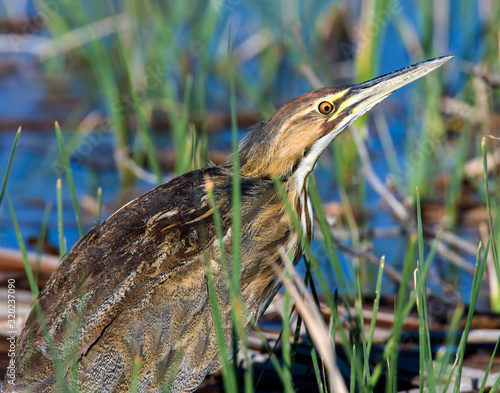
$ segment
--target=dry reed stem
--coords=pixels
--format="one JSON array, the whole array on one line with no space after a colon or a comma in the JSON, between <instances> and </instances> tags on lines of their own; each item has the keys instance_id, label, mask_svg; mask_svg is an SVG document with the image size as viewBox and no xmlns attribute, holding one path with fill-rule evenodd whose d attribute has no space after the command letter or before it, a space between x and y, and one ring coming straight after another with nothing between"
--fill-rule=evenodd
<instances>
[{"instance_id":1,"label":"dry reed stem","mask_svg":"<svg viewBox=\"0 0 500 393\"><path fill-rule=\"evenodd\" d=\"M319 353L326 367L329 384L329 391L332 393L346 393L348 392L341 374L336 364L334 346L332 338L329 334L328 328L312 297L295 270L284 249L280 247L279 252L286 270L277 264L275 264L275 268L287 289L295 301L297 309L304 321ZM287 273L291 276L295 284L302 293L301 295L287 275Z\"/></svg>"},{"instance_id":2,"label":"dry reed stem","mask_svg":"<svg viewBox=\"0 0 500 393\"><path fill-rule=\"evenodd\" d=\"M32 49L31 53L39 56L39 60L43 61L48 59L70 51L82 46L96 39L111 35L116 32L114 22L116 21L117 30L124 31L130 27L130 22L126 14L118 14L112 17L107 17L79 28L76 28L55 38L43 42Z\"/></svg>"}]
</instances>

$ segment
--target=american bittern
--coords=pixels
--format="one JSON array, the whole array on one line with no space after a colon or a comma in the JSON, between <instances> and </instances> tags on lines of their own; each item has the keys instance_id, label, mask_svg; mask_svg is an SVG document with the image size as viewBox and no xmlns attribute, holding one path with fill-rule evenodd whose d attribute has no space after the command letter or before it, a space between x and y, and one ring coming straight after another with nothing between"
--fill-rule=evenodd
<instances>
[{"instance_id":1,"label":"american bittern","mask_svg":"<svg viewBox=\"0 0 500 393\"><path fill-rule=\"evenodd\" d=\"M193 391L207 375L221 368L212 310L210 305L205 255L209 257L227 342L232 338L230 290L221 266L221 255L214 222L214 212L206 191L206 179L210 179L221 217L226 258L231 262L231 216L232 163L189 172L138 197L86 234L68 253L38 297L39 307L43 313L47 330L33 309L18 341L15 384L3 383L4 391L18 391L30 387L33 392L59 392L62 378L67 387L75 383L77 390L83 392L128 392L135 372L138 392L160 392L171 375L171 392ZM282 246L299 260L301 256L300 240L275 186L274 177L280 178L306 234L311 239L313 221L306 180L322 152L349 124L397 89L425 75L448 61L451 57L442 57L416 64L361 84L322 88L297 97L282 107L268 120L253 127L239 146L241 197L241 297L253 319L258 320L282 284L273 265L280 262L278 247ZM58 357L58 368L53 356Z\"/></svg>"}]
</instances>

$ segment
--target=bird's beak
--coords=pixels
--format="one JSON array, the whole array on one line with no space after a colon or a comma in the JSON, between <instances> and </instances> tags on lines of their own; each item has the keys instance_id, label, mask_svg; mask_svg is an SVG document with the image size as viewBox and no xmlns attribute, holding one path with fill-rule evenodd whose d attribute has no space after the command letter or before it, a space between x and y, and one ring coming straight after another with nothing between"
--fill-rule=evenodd
<instances>
[{"instance_id":1,"label":"bird's beak","mask_svg":"<svg viewBox=\"0 0 500 393\"><path fill-rule=\"evenodd\" d=\"M338 113L345 109L350 109L349 123L353 121L396 90L409 83L429 73L442 65L454 56L445 56L421 62L365 82L351 86L348 93L349 97L341 104L341 108L336 109Z\"/></svg>"}]
</instances>

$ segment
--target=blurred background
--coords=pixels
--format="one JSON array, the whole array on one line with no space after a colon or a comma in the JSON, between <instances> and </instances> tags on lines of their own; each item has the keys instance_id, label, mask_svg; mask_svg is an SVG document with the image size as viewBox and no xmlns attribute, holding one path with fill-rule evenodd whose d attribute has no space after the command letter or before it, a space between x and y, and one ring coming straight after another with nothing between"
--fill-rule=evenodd
<instances>
[{"instance_id":1,"label":"blurred background","mask_svg":"<svg viewBox=\"0 0 500 393\"><path fill-rule=\"evenodd\" d=\"M320 230L312 246L332 293L341 283L356 296L356 277L360 277L362 292L367 299L373 299L380 256L386 255L382 294L388 305L399 287L405 260L417 260L416 215L416 187L422 202L423 232L428 247L442 230L427 281L430 309L436 319L445 324L450 312L469 303L478 243L486 244L490 232L483 165L486 156L492 223L498 235L499 184L500 141L486 138L481 152L484 135L500 135L500 2L492 0L437 0L273 1L215 0L155 1L3 0L0 4L0 165L5 174L18 126L22 128L7 184L16 220L5 198L0 207L0 285L15 276L19 290L28 287L19 250L25 243L41 287L60 257L87 231L134 197L180 173L227 160L232 144L230 100L232 90L236 99L235 122L240 139L252 124L270 117L279 106L299 95L323 85L358 83L432 57L455 55L444 67L393 94L337 139L322 156L315 171L315 181L344 275L340 277L332 270ZM500 328L499 265L490 253L476 309L493 328ZM57 120L66 148L62 155L55 128ZM65 171L65 153L70 163L74 188Z\"/></svg>"}]
</instances>

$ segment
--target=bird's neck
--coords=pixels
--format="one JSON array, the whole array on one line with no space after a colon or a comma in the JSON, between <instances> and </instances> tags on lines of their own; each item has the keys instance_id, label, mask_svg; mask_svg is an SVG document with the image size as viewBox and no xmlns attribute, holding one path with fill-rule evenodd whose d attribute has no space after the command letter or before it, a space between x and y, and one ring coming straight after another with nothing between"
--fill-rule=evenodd
<instances>
[{"instance_id":1,"label":"bird's neck","mask_svg":"<svg viewBox=\"0 0 500 393\"><path fill-rule=\"evenodd\" d=\"M294 138L289 137L289 133L275 132L269 124L263 122L254 126L241 143L238 154L241 175L255 178L266 179L279 178L300 192L304 187L307 177L314 168L317 161L322 153L335 138L338 133L331 133L324 135L318 139L311 139L307 128L297 131Z\"/></svg>"}]
</instances>

